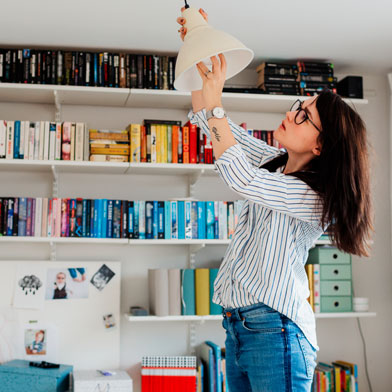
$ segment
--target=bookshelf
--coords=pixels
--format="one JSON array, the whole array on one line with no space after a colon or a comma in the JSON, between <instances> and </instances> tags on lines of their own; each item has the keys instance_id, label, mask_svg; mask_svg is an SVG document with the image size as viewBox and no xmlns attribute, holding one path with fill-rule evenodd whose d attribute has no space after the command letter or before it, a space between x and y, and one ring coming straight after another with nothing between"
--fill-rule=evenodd
<instances>
[{"instance_id":1,"label":"bookshelf","mask_svg":"<svg viewBox=\"0 0 392 392\"><path fill-rule=\"evenodd\" d=\"M56 117L56 121L60 121L62 105L82 105L100 107L109 107L108 110L119 108L167 109L182 111L184 118L191 106L191 94L174 91L124 89L114 88L44 85L0 84L0 102L17 103L49 104L53 106ZM195 187L200 177L219 178L212 165L131 163L56 161L0 160L0 172L11 173L41 173L53 177L53 197L57 193L58 185L63 179L57 174L86 175L90 174L132 176L141 175L182 177L183 182L188 180L191 189L187 196L193 196L192 187ZM115 246L118 253L140 248L140 255L151 251L144 247L155 248L150 252L154 255L163 256L164 248L171 252L170 247L176 247L173 252L188 256L190 266L196 266L195 253L206 247L217 247L219 253L231 240L142 240L95 238L19 237L0 237L0 244L8 244L15 248L37 243L51 247L51 258L56 260L56 246L70 251L75 244L81 244L86 251L85 258L91 258L88 254L89 245L103 250L103 258L112 253L110 249ZM151 340L150 345L154 345L154 335L158 329L164 328L165 323L170 323L170 327L177 335L172 343L169 332L168 342L160 343L170 351L169 340L171 346L180 345L181 331L188 329L188 350L193 350L198 332L193 325L208 322L208 326L219 328L220 316L177 316L159 317L155 316L137 317L124 314L121 325L122 347L128 347L132 344L135 358L142 348L138 346L137 337L141 334L143 340ZM223 104L227 109L241 112L266 113L285 113L297 96L277 96L229 93L223 93ZM367 317L376 317L375 313L351 313L325 313L316 315L317 319L329 319ZM150 268L148 264L135 267L134 278L127 278L127 284L136 286L135 290L142 291L141 270ZM368 100L346 100L357 107L366 105ZM325 245L331 243L327 240L318 240L315 245ZM159 264L164 268L170 266L168 259ZM136 263L127 260L124 264L132 264L132 270ZM131 298L128 290L122 297ZM28 190L29 186L27 182L24 189ZM183 268L187 267L183 261Z\"/></svg>"}]
</instances>

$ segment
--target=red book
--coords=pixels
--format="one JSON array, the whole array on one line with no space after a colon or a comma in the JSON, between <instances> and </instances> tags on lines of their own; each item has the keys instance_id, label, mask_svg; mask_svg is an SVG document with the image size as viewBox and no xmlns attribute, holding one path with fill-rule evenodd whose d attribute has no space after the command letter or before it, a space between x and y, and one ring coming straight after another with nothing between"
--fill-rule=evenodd
<instances>
[{"instance_id":1,"label":"red book","mask_svg":"<svg viewBox=\"0 0 392 392\"><path fill-rule=\"evenodd\" d=\"M175 125L173 125L172 128L172 163L178 163L178 150L179 132L179 126Z\"/></svg>"},{"instance_id":2,"label":"red book","mask_svg":"<svg viewBox=\"0 0 392 392\"><path fill-rule=\"evenodd\" d=\"M197 135L197 126L189 121L185 124L189 129L189 163L194 164L198 163L197 162L197 144L198 140Z\"/></svg>"},{"instance_id":3,"label":"red book","mask_svg":"<svg viewBox=\"0 0 392 392\"><path fill-rule=\"evenodd\" d=\"M147 162L147 144L146 127L143 125L141 125L141 162Z\"/></svg>"},{"instance_id":4,"label":"red book","mask_svg":"<svg viewBox=\"0 0 392 392\"><path fill-rule=\"evenodd\" d=\"M183 152L183 163L186 164L190 163L189 157L190 147L189 131L189 127L187 126L183 126L182 128Z\"/></svg>"}]
</instances>

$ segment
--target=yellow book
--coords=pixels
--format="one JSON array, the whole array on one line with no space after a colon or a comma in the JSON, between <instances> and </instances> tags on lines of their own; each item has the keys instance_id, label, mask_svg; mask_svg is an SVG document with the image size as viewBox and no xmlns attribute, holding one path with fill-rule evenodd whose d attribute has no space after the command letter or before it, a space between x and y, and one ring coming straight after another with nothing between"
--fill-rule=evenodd
<instances>
[{"instance_id":1,"label":"yellow book","mask_svg":"<svg viewBox=\"0 0 392 392\"><path fill-rule=\"evenodd\" d=\"M156 156L157 158L156 162L158 163L162 163L162 149L161 145L162 143L161 126L160 124L156 124Z\"/></svg>"},{"instance_id":2,"label":"yellow book","mask_svg":"<svg viewBox=\"0 0 392 392\"><path fill-rule=\"evenodd\" d=\"M341 377L340 368L338 366L334 366L335 384L335 392L341 392Z\"/></svg>"},{"instance_id":3,"label":"yellow book","mask_svg":"<svg viewBox=\"0 0 392 392\"><path fill-rule=\"evenodd\" d=\"M156 163L157 161L157 148L156 150L157 144L157 128L155 124L151 124L151 137L150 135L151 143L151 163Z\"/></svg>"},{"instance_id":4,"label":"yellow book","mask_svg":"<svg viewBox=\"0 0 392 392\"><path fill-rule=\"evenodd\" d=\"M162 141L163 141L161 145L162 159L162 163L168 163L168 151L167 147L168 143L167 132L167 125L161 125L161 129Z\"/></svg>"},{"instance_id":5,"label":"yellow book","mask_svg":"<svg viewBox=\"0 0 392 392\"><path fill-rule=\"evenodd\" d=\"M209 269L204 268L202 269L195 269L195 282L196 304L196 315L210 315L209 286Z\"/></svg>"},{"instance_id":6,"label":"yellow book","mask_svg":"<svg viewBox=\"0 0 392 392\"><path fill-rule=\"evenodd\" d=\"M91 147L90 153L93 154L103 154L112 155L110 154L117 155L124 155L129 156L129 146L128 148L114 147L107 147L109 148L103 147Z\"/></svg>"},{"instance_id":7,"label":"yellow book","mask_svg":"<svg viewBox=\"0 0 392 392\"><path fill-rule=\"evenodd\" d=\"M140 162L141 142L141 125L139 124L131 124L129 126L131 144L130 142L131 149L130 147L130 162Z\"/></svg>"},{"instance_id":8,"label":"yellow book","mask_svg":"<svg viewBox=\"0 0 392 392\"><path fill-rule=\"evenodd\" d=\"M306 273L308 278L310 294L308 301L310 304L313 310L314 310L314 301L313 282L313 264L306 264L305 267Z\"/></svg>"}]
</instances>

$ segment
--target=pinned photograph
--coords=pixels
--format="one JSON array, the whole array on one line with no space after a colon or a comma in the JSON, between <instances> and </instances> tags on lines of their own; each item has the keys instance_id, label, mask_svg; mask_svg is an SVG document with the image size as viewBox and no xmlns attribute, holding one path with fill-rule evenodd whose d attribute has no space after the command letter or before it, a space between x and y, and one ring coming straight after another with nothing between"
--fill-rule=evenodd
<instances>
[{"instance_id":1,"label":"pinned photograph","mask_svg":"<svg viewBox=\"0 0 392 392\"><path fill-rule=\"evenodd\" d=\"M111 269L104 264L100 267L100 268L93 276L91 279L91 283L99 290L102 291L115 274Z\"/></svg>"},{"instance_id":2,"label":"pinned photograph","mask_svg":"<svg viewBox=\"0 0 392 392\"><path fill-rule=\"evenodd\" d=\"M47 276L47 285L45 299L50 300L79 299L88 298L88 289L87 270L82 267L77 268L66 268L48 269Z\"/></svg>"},{"instance_id":3,"label":"pinned photograph","mask_svg":"<svg viewBox=\"0 0 392 392\"><path fill-rule=\"evenodd\" d=\"M15 278L13 306L17 308L34 309L43 309L44 303L44 299L45 269L31 265L27 264L22 264L18 267Z\"/></svg>"},{"instance_id":4,"label":"pinned photograph","mask_svg":"<svg viewBox=\"0 0 392 392\"><path fill-rule=\"evenodd\" d=\"M46 330L42 329L26 329L25 332L25 350L27 355L46 355Z\"/></svg>"},{"instance_id":5,"label":"pinned photograph","mask_svg":"<svg viewBox=\"0 0 392 392\"><path fill-rule=\"evenodd\" d=\"M113 314L108 314L104 316L103 315L104 324L107 329L115 327L116 323L115 324L115 319Z\"/></svg>"}]
</instances>

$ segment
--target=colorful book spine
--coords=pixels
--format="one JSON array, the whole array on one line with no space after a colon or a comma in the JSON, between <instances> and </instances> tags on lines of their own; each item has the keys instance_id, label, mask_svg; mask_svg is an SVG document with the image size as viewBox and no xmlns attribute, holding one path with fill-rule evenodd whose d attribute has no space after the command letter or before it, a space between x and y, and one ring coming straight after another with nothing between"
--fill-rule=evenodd
<instances>
[{"instance_id":1,"label":"colorful book spine","mask_svg":"<svg viewBox=\"0 0 392 392\"><path fill-rule=\"evenodd\" d=\"M196 315L210 315L210 304L209 273L209 269L202 268L195 270L195 281L196 303Z\"/></svg>"},{"instance_id":2,"label":"colorful book spine","mask_svg":"<svg viewBox=\"0 0 392 392\"><path fill-rule=\"evenodd\" d=\"M182 269L181 272L181 315L196 315L196 311L195 288L195 269Z\"/></svg>"}]
</instances>

